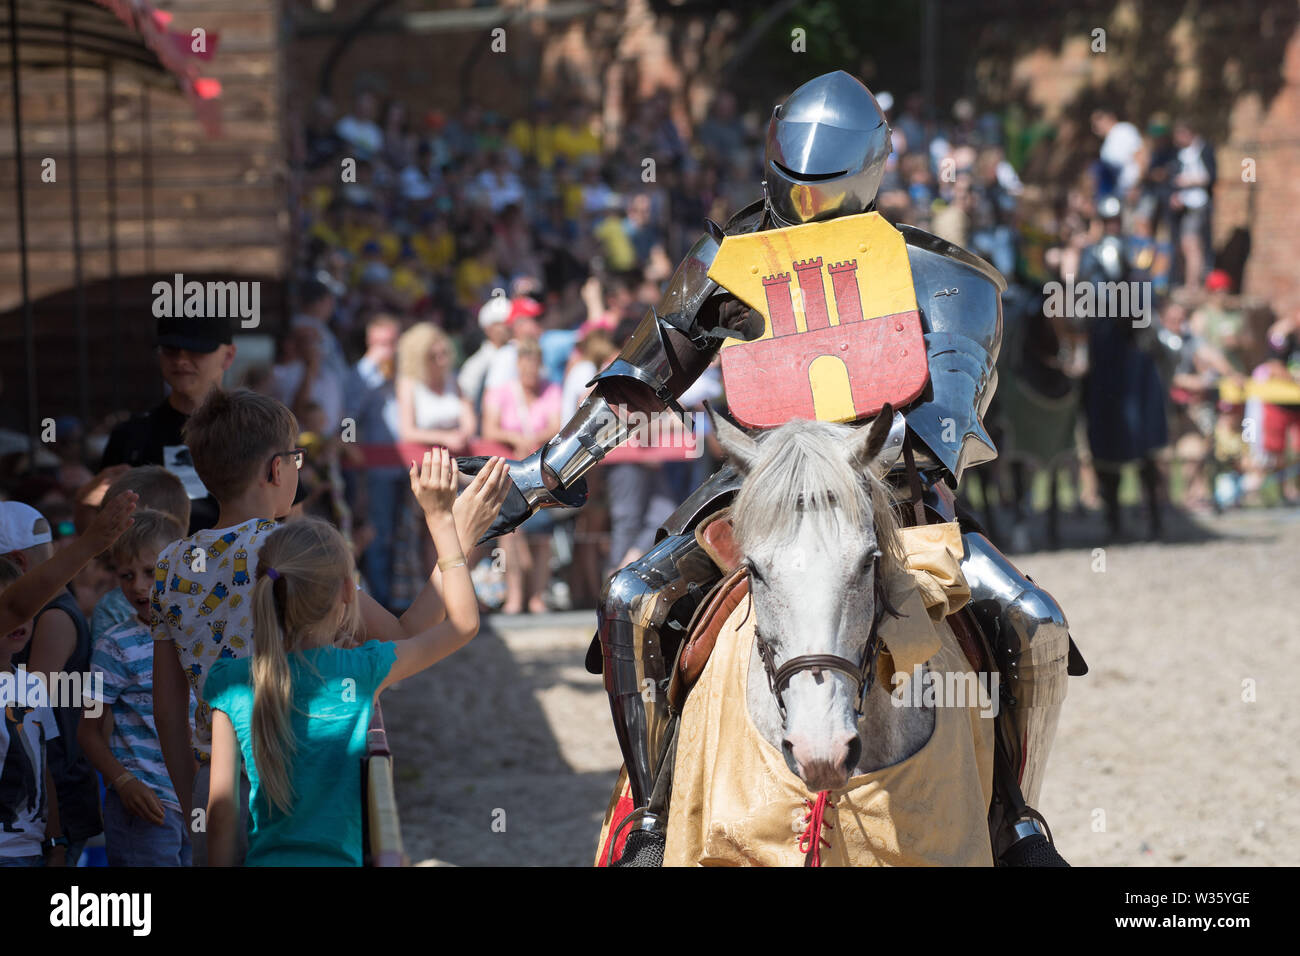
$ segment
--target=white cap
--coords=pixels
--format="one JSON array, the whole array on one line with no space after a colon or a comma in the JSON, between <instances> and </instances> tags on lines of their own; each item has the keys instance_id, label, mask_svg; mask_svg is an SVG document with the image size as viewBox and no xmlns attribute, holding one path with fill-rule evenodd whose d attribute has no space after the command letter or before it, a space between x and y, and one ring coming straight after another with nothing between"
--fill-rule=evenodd
<instances>
[{"instance_id":1,"label":"white cap","mask_svg":"<svg viewBox=\"0 0 1300 956\"><path fill-rule=\"evenodd\" d=\"M485 330L493 325L506 322L510 316L512 306L511 301L502 289L494 289L488 300L479 310L478 319L481 328Z\"/></svg>"},{"instance_id":2,"label":"white cap","mask_svg":"<svg viewBox=\"0 0 1300 956\"><path fill-rule=\"evenodd\" d=\"M19 502L7 501L0 503L0 555L22 550L52 541L52 535L47 521L40 512L28 505ZM38 523L44 526L44 530L38 530Z\"/></svg>"}]
</instances>

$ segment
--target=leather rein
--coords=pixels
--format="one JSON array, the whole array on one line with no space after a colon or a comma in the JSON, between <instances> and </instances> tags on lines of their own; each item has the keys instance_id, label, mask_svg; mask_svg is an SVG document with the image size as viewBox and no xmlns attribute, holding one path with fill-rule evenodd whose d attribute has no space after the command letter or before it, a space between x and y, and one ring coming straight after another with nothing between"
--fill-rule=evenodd
<instances>
[{"instance_id":1,"label":"leather rein","mask_svg":"<svg viewBox=\"0 0 1300 956\"><path fill-rule=\"evenodd\" d=\"M794 674L807 670L818 678L823 670L839 671L854 681L856 697L855 717L860 720L865 710L866 699L875 681L876 665L882 645L878 630L881 618L887 607L880 585L879 576L881 553L877 550L873 566L873 581L876 586L876 606L870 633L862 661L857 664L837 655L815 654L795 656L777 668L774 653L755 622L755 639L758 652L766 673L771 691L776 700L783 720L787 717L782 693ZM915 524L924 525L928 523L923 501L921 484L914 457L910 432L904 431L900 451L904 460Z\"/></svg>"},{"instance_id":2,"label":"leather rein","mask_svg":"<svg viewBox=\"0 0 1300 956\"><path fill-rule=\"evenodd\" d=\"M775 698L783 720L787 717L782 692L795 674L804 671L811 671L815 677L820 677L822 670L840 671L854 682L856 698L855 717L860 719L865 709L866 699L874 683L877 663L882 644L877 630L884 608L878 594L870 634L862 661L856 663L838 655L824 654L809 654L793 657L777 668L774 653L755 623L755 639L758 652L766 673L771 691ZM879 572L880 554L876 554L873 566L873 581Z\"/></svg>"}]
</instances>

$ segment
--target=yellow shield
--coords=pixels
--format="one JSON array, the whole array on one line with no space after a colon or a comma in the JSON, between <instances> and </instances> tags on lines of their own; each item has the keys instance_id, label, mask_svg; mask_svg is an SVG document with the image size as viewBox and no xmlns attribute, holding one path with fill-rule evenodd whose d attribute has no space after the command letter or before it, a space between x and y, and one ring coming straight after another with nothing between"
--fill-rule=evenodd
<instances>
[{"instance_id":1,"label":"yellow shield","mask_svg":"<svg viewBox=\"0 0 1300 956\"><path fill-rule=\"evenodd\" d=\"M755 340L728 339L722 346L721 359L730 412L750 427L773 427L796 417L848 422L873 416L887 402L899 408L919 396L929 376L922 329L904 237L876 212L817 223L725 237L707 275L765 317L765 332Z\"/></svg>"}]
</instances>

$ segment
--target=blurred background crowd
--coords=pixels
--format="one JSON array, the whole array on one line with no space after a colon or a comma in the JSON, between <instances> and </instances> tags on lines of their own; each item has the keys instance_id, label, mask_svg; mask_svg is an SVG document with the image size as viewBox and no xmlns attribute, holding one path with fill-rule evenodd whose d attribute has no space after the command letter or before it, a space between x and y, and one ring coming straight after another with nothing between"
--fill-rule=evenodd
<instances>
[{"instance_id":1,"label":"blurred background crowd","mask_svg":"<svg viewBox=\"0 0 1300 956\"><path fill-rule=\"evenodd\" d=\"M274 395L295 410L306 448L300 509L331 518L351 539L369 587L384 604L400 609L417 593L430 565L411 507L404 465L422 447L441 444L460 454L528 455L560 427L648 309L709 217L720 224L761 195L764 110L720 91L695 129L681 128L665 92L643 99L615 136L601 128L599 111L583 98L537 99L519 116L471 103L455 113L415 111L363 89L346 103L320 97L298 117L293 146L294 303L273 362L246 365L235 375L174 349L159 358L171 395L188 394L220 379ZM1054 130L1012 108L996 114L959 99L937 120L925 120L919 95L876 93L893 126L894 146L877 205L886 219L927 229L990 260L1009 282L997 396L986 420L1001 457L972 473L964 490L991 530L1015 549L1061 543L1060 514L1090 515L1110 538L1162 534L1169 507L1198 511L1295 500L1300 439L1300 339L1296 317L1238 297L1210 242L1216 169L1212 144L1177 116L1125 117L1101 108L1090 115L1097 156L1083 175L1052 190L1041 181ZM634 455L596 470L586 509L538 515L516 533L475 554L475 580L484 605L510 613L593 605L605 575L650 547L657 526L716 464L718 448L702 433L695 453L665 459ZM61 420L57 464L7 476L6 494L36 504L63 536L75 533L77 507L103 493L115 416L98 423ZM1047 304L1052 283L1149 283L1150 311L1117 316L1053 315ZM716 366L682 400L689 410L726 402ZM1045 526L1030 518L1045 507Z\"/></svg>"}]
</instances>

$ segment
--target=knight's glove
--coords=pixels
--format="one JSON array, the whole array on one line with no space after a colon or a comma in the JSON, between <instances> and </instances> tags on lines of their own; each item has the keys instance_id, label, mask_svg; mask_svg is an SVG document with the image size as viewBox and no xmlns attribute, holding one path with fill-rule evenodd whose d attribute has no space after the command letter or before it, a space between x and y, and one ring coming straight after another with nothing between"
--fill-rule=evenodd
<instances>
[{"instance_id":1,"label":"knight's glove","mask_svg":"<svg viewBox=\"0 0 1300 956\"><path fill-rule=\"evenodd\" d=\"M497 518L477 544L481 544L515 529L541 507L579 507L586 502L588 493L585 478L578 478L566 489L557 484L552 489L543 478L542 450L538 450L522 461L507 460L513 485L509 491ZM473 456L456 459L461 474L471 477L479 472L489 459L485 456Z\"/></svg>"},{"instance_id":2,"label":"knight's glove","mask_svg":"<svg viewBox=\"0 0 1300 956\"><path fill-rule=\"evenodd\" d=\"M717 309L717 327L702 333L705 337L721 341L731 337L736 337L746 341L751 341L763 334L765 327L763 316L757 311L733 296L728 295L722 297Z\"/></svg>"}]
</instances>

